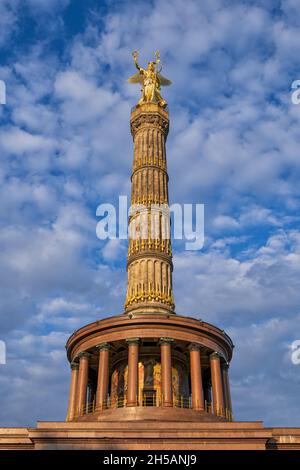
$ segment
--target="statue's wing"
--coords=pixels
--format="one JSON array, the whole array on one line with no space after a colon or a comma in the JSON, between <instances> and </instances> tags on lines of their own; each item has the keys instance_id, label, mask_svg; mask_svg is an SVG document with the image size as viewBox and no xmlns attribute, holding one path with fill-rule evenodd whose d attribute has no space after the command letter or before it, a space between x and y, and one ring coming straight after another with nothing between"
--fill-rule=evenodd
<instances>
[{"instance_id":1,"label":"statue's wing","mask_svg":"<svg viewBox=\"0 0 300 470\"><path fill-rule=\"evenodd\" d=\"M143 83L141 75L138 71L137 73L132 76L128 78L128 82L132 84L136 84L138 83L142 84Z\"/></svg>"},{"instance_id":2,"label":"statue's wing","mask_svg":"<svg viewBox=\"0 0 300 470\"><path fill-rule=\"evenodd\" d=\"M160 85L164 86L168 86L172 84L172 82L159 73L158 72L158 76L160 83Z\"/></svg>"}]
</instances>

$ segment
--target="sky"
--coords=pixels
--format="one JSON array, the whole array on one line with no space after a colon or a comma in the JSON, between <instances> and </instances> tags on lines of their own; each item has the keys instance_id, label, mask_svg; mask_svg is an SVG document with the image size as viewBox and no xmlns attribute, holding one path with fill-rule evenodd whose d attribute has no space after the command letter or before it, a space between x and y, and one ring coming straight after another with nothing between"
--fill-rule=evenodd
<instances>
[{"instance_id":1,"label":"sky","mask_svg":"<svg viewBox=\"0 0 300 470\"><path fill-rule=\"evenodd\" d=\"M177 313L203 319L227 331L235 345L230 375L235 420L262 420L266 426L300 426L300 366L291 362L291 344L300 338L300 238L299 218L300 198L300 106L291 102L291 83L299 78L300 10L298 0L235 1L231 0L82 1L78 0L0 0L0 79L7 83L6 105L0 105L0 338L7 345L7 364L0 366L0 426L34 426L37 420L65 420L70 374L64 346L69 335L78 328L96 320L123 312L126 286L126 240L99 241L96 236L96 207L102 203L117 203L119 195L129 195L132 158L132 139L129 125L130 111L139 98L139 88L126 83L126 79L135 72L131 52L137 48L141 65L153 59L155 50L160 49L165 76L172 80L172 86L162 90L170 110L170 130L167 145L170 203L201 203L205 205L205 244L201 251L185 251L183 242L174 243L174 291Z\"/></svg>"}]
</instances>

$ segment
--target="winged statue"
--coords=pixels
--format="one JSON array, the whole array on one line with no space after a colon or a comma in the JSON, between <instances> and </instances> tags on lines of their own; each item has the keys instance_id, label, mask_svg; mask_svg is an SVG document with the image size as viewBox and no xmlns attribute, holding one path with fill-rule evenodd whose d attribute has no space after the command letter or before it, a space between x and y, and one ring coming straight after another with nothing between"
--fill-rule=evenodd
<instances>
[{"instance_id":1,"label":"winged statue","mask_svg":"<svg viewBox=\"0 0 300 470\"><path fill-rule=\"evenodd\" d=\"M146 69L142 68L137 62L138 58L138 52L134 51L132 54L136 68L138 69L138 72L129 78L128 82L132 84L141 84L142 86L141 93L142 91L142 96L138 103L138 106L148 102L158 103L157 104L162 107L166 107L167 103L162 97L160 92L161 86L169 86L172 82L166 78L160 73L162 68L160 61L160 56L159 51L156 51L156 60L154 61L148 62L148 65Z\"/></svg>"}]
</instances>

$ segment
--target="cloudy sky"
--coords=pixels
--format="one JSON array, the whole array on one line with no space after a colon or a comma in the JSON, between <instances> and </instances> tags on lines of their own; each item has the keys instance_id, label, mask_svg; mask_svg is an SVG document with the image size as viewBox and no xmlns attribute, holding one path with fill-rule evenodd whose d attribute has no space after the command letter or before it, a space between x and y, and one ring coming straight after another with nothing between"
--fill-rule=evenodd
<instances>
[{"instance_id":1,"label":"cloudy sky","mask_svg":"<svg viewBox=\"0 0 300 470\"><path fill-rule=\"evenodd\" d=\"M193 316L214 323L228 332L236 345L230 373L236 420L263 420L266 426L300 426L300 367L291 362L291 343L300 338L300 231L299 227L300 189L300 106L291 103L291 83L299 77L300 12L298 0L265 0L261 1L207 0L107 1L87 0L0 0L0 77L7 85L7 104L0 106L0 281L0 338L7 344L7 365L0 365L0 426L33 426L37 420L65 420L70 375L64 345L69 335L80 326L104 317L122 313L126 283L125 260L127 242L99 241L96 236L96 207L103 202L116 203L119 195L129 195L132 154L132 142L129 130L130 109L137 102L139 90L125 81L134 72L131 51L138 48L141 63L151 60L156 49L160 49L166 75L174 84L163 92L169 104L171 125L167 148L170 180L170 202L205 203L205 247L199 252L187 252L179 241L174 246L174 285L177 313Z\"/></svg>"}]
</instances>

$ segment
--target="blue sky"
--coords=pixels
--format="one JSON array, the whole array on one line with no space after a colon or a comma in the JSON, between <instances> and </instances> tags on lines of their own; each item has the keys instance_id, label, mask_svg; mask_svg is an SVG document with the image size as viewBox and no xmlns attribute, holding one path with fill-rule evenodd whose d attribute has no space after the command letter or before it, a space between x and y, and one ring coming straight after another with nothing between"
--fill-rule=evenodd
<instances>
[{"instance_id":1,"label":"blue sky","mask_svg":"<svg viewBox=\"0 0 300 470\"><path fill-rule=\"evenodd\" d=\"M134 71L131 50L139 49L141 63L145 63L160 49L166 75L174 84L163 92L169 104L171 124L167 147L170 182L170 202L205 203L205 247L199 252L185 252L181 243L174 244L174 288L177 313L201 318L227 330L236 345L231 368L231 380L235 418L239 420L263 420L267 426L300 426L300 367L291 363L291 343L300 337L300 282L299 179L300 107L291 103L291 83L300 77L299 47L300 39L300 12L297 0L272 1L178 0L111 2L67 0L0 0L0 78L7 84L7 104L0 106L0 193L0 338L7 343L7 365L0 365L0 425L5 426L33 426L37 420L60 420L65 418L69 383L69 370L64 348L67 337L80 326L103 317L122 313L126 284L125 260L126 242L100 242L96 237L96 207L103 202L117 202L119 194L129 194L132 156L132 141L129 130L130 109L138 100L138 89L125 82Z\"/></svg>"}]
</instances>

